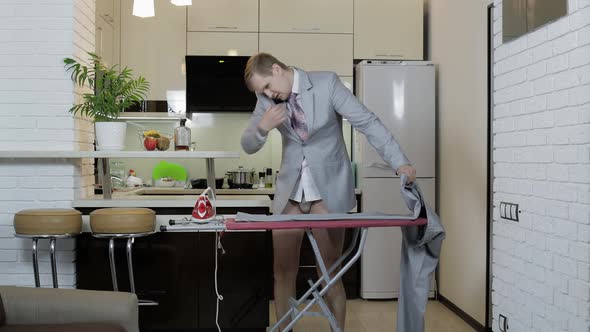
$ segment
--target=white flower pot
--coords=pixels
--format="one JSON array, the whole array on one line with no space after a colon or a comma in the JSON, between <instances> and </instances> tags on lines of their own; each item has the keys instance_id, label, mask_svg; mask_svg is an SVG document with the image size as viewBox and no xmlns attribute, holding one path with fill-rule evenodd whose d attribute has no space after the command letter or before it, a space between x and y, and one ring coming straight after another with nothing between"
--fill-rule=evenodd
<instances>
[{"instance_id":1,"label":"white flower pot","mask_svg":"<svg viewBox=\"0 0 590 332\"><path fill-rule=\"evenodd\" d=\"M96 149L100 151L119 151L124 149L124 145L126 136L127 122L95 122L96 144Z\"/></svg>"}]
</instances>

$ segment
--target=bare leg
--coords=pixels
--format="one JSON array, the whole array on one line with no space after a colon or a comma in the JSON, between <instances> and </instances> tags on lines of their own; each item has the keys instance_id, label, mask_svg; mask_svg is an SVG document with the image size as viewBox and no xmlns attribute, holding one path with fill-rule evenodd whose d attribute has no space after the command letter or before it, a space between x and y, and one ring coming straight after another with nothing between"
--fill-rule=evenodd
<instances>
[{"instance_id":1,"label":"bare leg","mask_svg":"<svg viewBox=\"0 0 590 332\"><path fill-rule=\"evenodd\" d=\"M319 247L322 257L327 268L331 267L338 259L341 255L343 247L344 239L345 229L313 229L313 233ZM344 330L346 311L346 297L345 290L343 286L342 279L340 279L332 286L325 296L327 304L334 315L340 328ZM329 212L322 201L313 202L310 213L317 214L324 214ZM322 273L318 265L315 266L319 277ZM332 278L340 269L336 269L331 274Z\"/></svg>"},{"instance_id":2,"label":"bare leg","mask_svg":"<svg viewBox=\"0 0 590 332\"><path fill-rule=\"evenodd\" d=\"M294 230L272 230L273 246L274 291L274 298L277 321L290 309L289 302L289 298L295 297L296 291L296 278L299 265L299 260L301 244L304 231L303 229L298 229ZM299 204L290 200L282 214L302 214ZM284 329L290 321L289 319L279 328Z\"/></svg>"}]
</instances>

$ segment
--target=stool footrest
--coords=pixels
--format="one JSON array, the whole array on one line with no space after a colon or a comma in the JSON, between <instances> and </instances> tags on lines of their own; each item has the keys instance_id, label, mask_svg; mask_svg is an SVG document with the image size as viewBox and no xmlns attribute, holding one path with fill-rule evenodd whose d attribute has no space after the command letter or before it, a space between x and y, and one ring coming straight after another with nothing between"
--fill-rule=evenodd
<instances>
[{"instance_id":1,"label":"stool footrest","mask_svg":"<svg viewBox=\"0 0 590 332\"><path fill-rule=\"evenodd\" d=\"M149 300L140 300L142 299L138 300L138 305L141 306L158 306L159 304L158 302Z\"/></svg>"}]
</instances>

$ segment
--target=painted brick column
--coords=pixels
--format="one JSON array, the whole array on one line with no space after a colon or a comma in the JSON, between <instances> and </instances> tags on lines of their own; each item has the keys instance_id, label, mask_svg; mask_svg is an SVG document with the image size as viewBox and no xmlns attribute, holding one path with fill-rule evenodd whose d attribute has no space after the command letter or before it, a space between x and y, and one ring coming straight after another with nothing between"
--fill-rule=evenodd
<instances>
[{"instance_id":1,"label":"painted brick column","mask_svg":"<svg viewBox=\"0 0 590 332\"><path fill-rule=\"evenodd\" d=\"M72 151L93 149L93 124L86 119L72 117L68 110L79 97L81 91L76 91L69 77L64 70L62 59L68 57L86 60L86 52L94 50L94 20L95 4L93 0L19 1L0 1L0 150L65 150ZM92 191L93 179L93 160L12 160L0 159L0 285L34 285L30 240L17 239L13 237L13 215L17 210L35 208L70 207L74 197L83 197ZM58 279L61 287L75 287L75 241L61 239L58 243ZM47 241L40 241L40 268L42 285L51 286L51 273Z\"/></svg>"}]
</instances>

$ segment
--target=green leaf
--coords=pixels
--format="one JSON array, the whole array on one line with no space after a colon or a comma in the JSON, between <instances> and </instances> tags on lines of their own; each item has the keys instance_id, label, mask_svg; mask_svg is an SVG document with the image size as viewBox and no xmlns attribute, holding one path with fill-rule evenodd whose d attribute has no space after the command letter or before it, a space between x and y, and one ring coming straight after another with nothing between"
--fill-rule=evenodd
<instances>
[{"instance_id":1,"label":"green leaf","mask_svg":"<svg viewBox=\"0 0 590 332\"><path fill-rule=\"evenodd\" d=\"M86 87L92 90L92 93L84 93L82 96L82 103L73 106L69 111L75 115L77 114L90 117L97 121L111 121L117 118L122 111L136 103L146 99L149 91L149 84L142 75L134 78L133 71L125 66L122 70L118 65L106 67L99 56L94 53L89 52L88 66L71 58L63 58L65 70L70 73L71 80L79 87Z\"/></svg>"}]
</instances>

